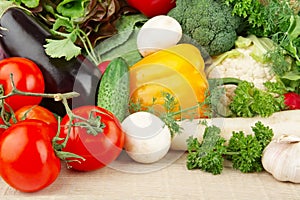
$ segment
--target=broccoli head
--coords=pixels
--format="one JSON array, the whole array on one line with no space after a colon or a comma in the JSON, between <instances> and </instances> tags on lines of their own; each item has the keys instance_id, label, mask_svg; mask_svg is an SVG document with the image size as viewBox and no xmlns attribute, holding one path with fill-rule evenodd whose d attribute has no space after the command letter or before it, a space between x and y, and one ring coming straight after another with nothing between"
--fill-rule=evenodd
<instances>
[{"instance_id":1,"label":"broccoli head","mask_svg":"<svg viewBox=\"0 0 300 200\"><path fill-rule=\"evenodd\" d=\"M234 45L238 32L242 26L243 22L242 18L232 15L232 7L226 5L223 0L176 0L176 7L171 10L168 15L174 18L181 24L182 28L184 34L191 38L207 51L208 55L214 56L225 52L231 49Z\"/></svg>"}]
</instances>

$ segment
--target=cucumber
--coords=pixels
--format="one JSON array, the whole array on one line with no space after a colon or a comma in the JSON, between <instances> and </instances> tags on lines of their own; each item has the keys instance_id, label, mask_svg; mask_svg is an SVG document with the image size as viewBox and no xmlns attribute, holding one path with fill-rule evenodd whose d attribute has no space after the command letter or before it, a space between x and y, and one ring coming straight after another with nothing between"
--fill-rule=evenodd
<instances>
[{"instance_id":1,"label":"cucumber","mask_svg":"<svg viewBox=\"0 0 300 200\"><path fill-rule=\"evenodd\" d=\"M117 57L110 62L102 76L101 81L99 85L98 94L97 105L101 107L106 109L111 112L117 117L119 121L123 121L127 114L129 101L129 67L125 60L121 57Z\"/></svg>"}]
</instances>

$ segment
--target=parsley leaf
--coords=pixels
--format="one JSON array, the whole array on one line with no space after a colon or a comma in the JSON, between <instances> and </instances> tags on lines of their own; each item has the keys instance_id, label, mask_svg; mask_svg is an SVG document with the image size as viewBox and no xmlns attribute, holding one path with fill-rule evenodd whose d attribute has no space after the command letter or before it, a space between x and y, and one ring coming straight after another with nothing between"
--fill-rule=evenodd
<instances>
[{"instance_id":1,"label":"parsley leaf","mask_svg":"<svg viewBox=\"0 0 300 200\"><path fill-rule=\"evenodd\" d=\"M47 44L44 45L45 49L45 52L49 55L51 55L51 57L56 58L65 57L67 61L68 60L72 59L74 56L78 56L80 54L81 50L81 48L75 45L70 38L67 38L58 40L52 39L46 39L47 43Z\"/></svg>"},{"instance_id":2,"label":"parsley leaf","mask_svg":"<svg viewBox=\"0 0 300 200\"><path fill-rule=\"evenodd\" d=\"M228 142L227 147L225 144L226 140L220 136L221 129L213 125L206 127L203 137L203 141L200 143L197 138L190 137L187 141L188 147L188 152L186 165L189 170L194 169L200 169L204 171L209 172L213 174L220 174L223 169L223 165L224 157L232 162L233 168L245 173L254 172L259 172L263 170L263 167L261 161L262 153L264 149L270 142L273 137L273 131L269 127L265 126L260 122L257 122L252 128L254 135L246 135L243 131L234 132Z\"/></svg>"},{"instance_id":3,"label":"parsley leaf","mask_svg":"<svg viewBox=\"0 0 300 200\"><path fill-rule=\"evenodd\" d=\"M242 172L246 173L247 172L259 172L263 170L263 167L261 161L262 153L264 149L270 142L273 136L273 130L268 127L264 126L261 122L257 122L254 127L251 128L255 135L245 135L243 131L237 132L233 132L233 134L229 141L228 147L227 149L228 159L232 161L233 165L233 168L238 169Z\"/></svg>"},{"instance_id":4,"label":"parsley leaf","mask_svg":"<svg viewBox=\"0 0 300 200\"><path fill-rule=\"evenodd\" d=\"M53 25L53 28L51 28L55 31L59 29L60 27L64 27L65 30L69 32L72 32L74 28L73 29L74 25L68 18L66 18L61 16L57 16L57 18Z\"/></svg>"},{"instance_id":5,"label":"parsley leaf","mask_svg":"<svg viewBox=\"0 0 300 200\"><path fill-rule=\"evenodd\" d=\"M207 172L214 174L220 174L223 169L223 162L224 160L223 155L227 149L224 145L226 140L220 136L220 129L215 126L208 126L205 130L203 137L203 142L199 143L198 139L190 137L187 142L188 142L188 146L187 167L189 169L201 169Z\"/></svg>"},{"instance_id":6,"label":"parsley leaf","mask_svg":"<svg viewBox=\"0 0 300 200\"><path fill-rule=\"evenodd\" d=\"M255 172L262 171L263 167L259 164L261 159L262 147L257 139L251 135L245 135L244 132L240 131L241 132L234 132L232 136L229 141L228 151L236 152L240 152L239 153L231 155L230 158L233 164L233 168L238 169L243 172Z\"/></svg>"},{"instance_id":7,"label":"parsley leaf","mask_svg":"<svg viewBox=\"0 0 300 200\"><path fill-rule=\"evenodd\" d=\"M233 100L229 106L231 110L236 116L241 117L253 117L258 115L263 117L267 117L274 113L282 110L285 108L284 99L283 95L276 96L272 93L256 88L253 83L245 81L241 81L235 90L235 94Z\"/></svg>"}]
</instances>

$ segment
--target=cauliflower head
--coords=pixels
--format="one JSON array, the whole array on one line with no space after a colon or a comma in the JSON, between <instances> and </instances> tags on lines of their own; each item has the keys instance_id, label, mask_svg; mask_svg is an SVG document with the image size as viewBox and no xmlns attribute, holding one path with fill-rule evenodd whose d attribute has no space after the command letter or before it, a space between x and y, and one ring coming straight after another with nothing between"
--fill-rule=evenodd
<instances>
[{"instance_id":1,"label":"cauliflower head","mask_svg":"<svg viewBox=\"0 0 300 200\"><path fill-rule=\"evenodd\" d=\"M270 63L266 62L264 56L268 50L273 47L273 43L270 39L266 38L258 38L254 35L250 35L249 37L245 38L241 36L238 37L235 48L218 56L212 58L212 64L205 69L205 72L208 79L223 78L234 78L252 83L257 88L262 90L266 90L264 83L267 82L276 82L277 78L270 65ZM221 86L225 89L225 94L221 96L219 100L220 108L227 108L232 101L234 96L237 85L233 84L229 84Z\"/></svg>"},{"instance_id":2,"label":"cauliflower head","mask_svg":"<svg viewBox=\"0 0 300 200\"><path fill-rule=\"evenodd\" d=\"M236 40L236 47L230 51L227 52L212 59L213 63L208 67L207 67L205 71L208 78L223 78L227 77L236 78L250 82L254 83L254 87L265 90L264 83L270 81L276 81L276 76L272 69L269 63L264 60L264 56L268 49L272 48L273 43L270 39L266 38L258 38L251 34L247 39L241 36Z\"/></svg>"}]
</instances>

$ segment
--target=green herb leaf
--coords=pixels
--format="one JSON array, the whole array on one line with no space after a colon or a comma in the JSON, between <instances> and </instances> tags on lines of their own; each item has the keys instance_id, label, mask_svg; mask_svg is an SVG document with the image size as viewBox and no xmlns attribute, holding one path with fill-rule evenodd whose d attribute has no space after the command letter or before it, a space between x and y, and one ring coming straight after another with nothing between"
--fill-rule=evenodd
<instances>
[{"instance_id":1,"label":"green herb leaf","mask_svg":"<svg viewBox=\"0 0 300 200\"><path fill-rule=\"evenodd\" d=\"M263 167L261 161L262 153L264 149L270 142L274 134L272 130L268 127L263 125L261 122L257 122L254 127L251 128L255 135L245 135L245 133L241 131L237 132L233 132L233 134L229 141L227 149L227 158L233 162L233 168L237 169L244 173L253 172L259 172L263 170Z\"/></svg>"},{"instance_id":2,"label":"green herb leaf","mask_svg":"<svg viewBox=\"0 0 300 200\"><path fill-rule=\"evenodd\" d=\"M14 2L18 3L16 4L21 4L22 3L29 8L34 8L38 6L40 1L38 0L14 0Z\"/></svg>"},{"instance_id":3,"label":"green herb leaf","mask_svg":"<svg viewBox=\"0 0 300 200\"><path fill-rule=\"evenodd\" d=\"M70 33L71 32L74 30L74 27L71 21L67 18L61 16L57 16L57 19L56 19L54 24L53 25L52 29L54 30L58 30L60 27L64 27L66 30L66 31Z\"/></svg>"},{"instance_id":4,"label":"green herb leaf","mask_svg":"<svg viewBox=\"0 0 300 200\"><path fill-rule=\"evenodd\" d=\"M278 94L282 95L286 93L288 90L285 86L283 82L282 81L270 82L272 81L268 81L264 83L264 85L269 92Z\"/></svg>"},{"instance_id":5,"label":"green herb leaf","mask_svg":"<svg viewBox=\"0 0 300 200\"><path fill-rule=\"evenodd\" d=\"M81 48L76 46L69 37L64 39L57 40L51 39L47 39L47 44L44 45L46 54L54 58L58 58L65 57L67 61L68 60L72 59L74 57L78 56L81 52Z\"/></svg>"},{"instance_id":6,"label":"green herb leaf","mask_svg":"<svg viewBox=\"0 0 300 200\"><path fill-rule=\"evenodd\" d=\"M262 90L255 87L253 83L245 81L240 82L235 90L235 94L233 100L229 106L231 110L236 116L241 117L252 117L257 116L267 117L274 113L282 110L285 108L284 99L284 95L275 96L271 93Z\"/></svg>"},{"instance_id":7,"label":"green herb leaf","mask_svg":"<svg viewBox=\"0 0 300 200\"><path fill-rule=\"evenodd\" d=\"M125 59L129 65L132 65L142 58L140 54L137 49L136 41L137 35L139 29L137 24L142 24L148 19L144 15L138 14L133 15L123 16L117 21L116 29L117 28L119 33L115 35L104 40L95 47L95 51L99 57L103 60L111 60L116 57L121 57Z\"/></svg>"},{"instance_id":8,"label":"green herb leaf","mask_svg":"<svg viewBox=\"0 0 300 200\"><path fill-rule=\"evenodd\" d=\"M13 1L1 1L0 4L0 18L6 10L7 9L10 7L14 6Z\"/></svg>"},{"instance_id":9,"label":"green herb leaf","mask_svg":"<svg viewBox=\"0 0 300 200\"><path fill-rule=\"evenodd\" d=\"M273 130L269 127L264 125L262 122L258 121L258 122L254 124L256 125L252 127L252 131L253 131L256 138L259 142L263 149L270 143L274 135Z\"/></svg>"},{"instance_id":10,"label":"green herb leaf","mask_svg":"<svg viewBox=\"0 0 300 200\"><path fill-rule=\"evenodd\" d=\"M247 172L258 172L263 170L263 168L260 162L261 157L262 153L262 147L257 139L251 135L246 135L241 131L239 132L233 132L233 134L229 141L229 145L228 146L227 151L238 152L240 153L236 154L235 154L231 156L230 160L232 160L233 166L233 168L238 169L242 172L246 173Z\"/></svg>"},{"instance_id":11,"label":"green herb leaf","mask_svg":"<svg viewBox=\"0 0 300 200\"><path fill-rule=\"evenodd\" d=\"M226 147L224 145L225 139L220 136L220 129L215 126L208 126L205 130L202 143L199 143L197 138L190 137L187 142L188 143L187 168L190 169L201 169L207 172L214 174L220 174L223 169L223 162L224 160L223 155L226 151Z\"/></svg>"},{"instance_id":12,"label":"green herb leaf","mask_svg":"<svg viewBox=\"0 0 300 200\"><path fill-rule=\"evenodd\" d=\"M261 159L263 150L271 141L274 135L273 130L268 127L263 125L259 120L252 128L254 135L247 135L242 131L237 132L233 132L231 138L229 139L228 146L225 145L226 140L220 136L221 129L215 126L207 126L204 133L203 137L203 141L200 143L197 138L190 137L187 141L188 148L187 163L187 169L201 169L208 172L215 174L221 174L223 167L223 161L224 157L229 160L231 160L234 168L239 170L244 173L255 172L259 172L263 170Z\"/></svg>"},{"instance_id":13,"label":"green herb leaf","mask_svg":"<svg viewBox=\"0 0 300 200\"><path fill-rule=\"evenodd\" d=\"M56 11L64 16L72 18L78 18L84 16L85 9L85 5L88 0L80 0L82 1L74 0L64 0L58 4L56 9L58 10Z\"/></svg>"}]
</instances>

